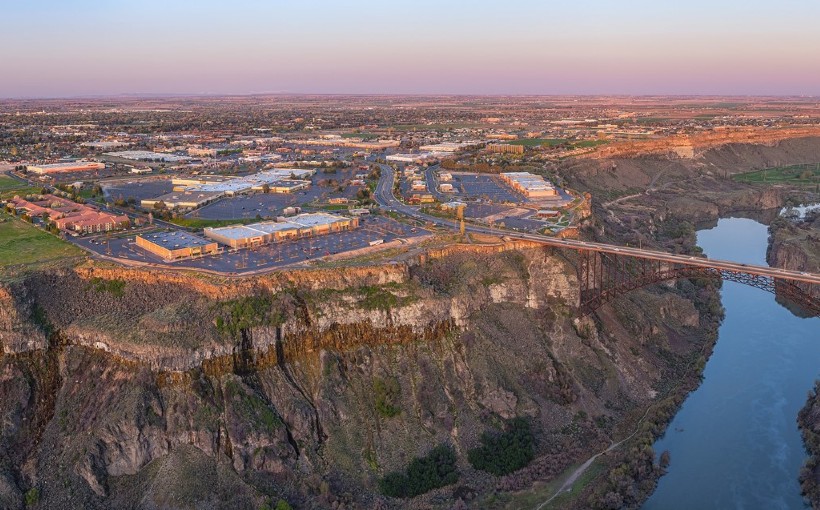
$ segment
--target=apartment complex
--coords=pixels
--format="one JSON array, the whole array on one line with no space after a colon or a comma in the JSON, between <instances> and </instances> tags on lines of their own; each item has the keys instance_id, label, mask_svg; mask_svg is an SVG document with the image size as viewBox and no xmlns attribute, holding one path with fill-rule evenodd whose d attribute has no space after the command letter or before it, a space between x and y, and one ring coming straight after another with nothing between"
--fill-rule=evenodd
<instances>
[{"instance_id":1,"label":"apartment complex","mask_svg":"<svg viewBox=\"0 0 820 510\"><path fill-rule=\"evenodd\" d=\"M487 147L488 152L495 153L524 154L524 145L500 144L489 144Z\"/></svg>"},{"instance_id":2,"label":"apartment complex","mask_svg":"<svg viewBox=\"0 0 820 510\"><path fill-rule=\"evenodd\" d=\"M35 199L29 200L16 196L8 202L17 214L24 213L31 217L47 218L55 224L60 230L82 233L104 232L125 228L130 225L130 219L125 215L120 215L102 212L95 208L84 204L79 204L72 201L48 194L39 196Z\"/></svg>"}]
</instances>

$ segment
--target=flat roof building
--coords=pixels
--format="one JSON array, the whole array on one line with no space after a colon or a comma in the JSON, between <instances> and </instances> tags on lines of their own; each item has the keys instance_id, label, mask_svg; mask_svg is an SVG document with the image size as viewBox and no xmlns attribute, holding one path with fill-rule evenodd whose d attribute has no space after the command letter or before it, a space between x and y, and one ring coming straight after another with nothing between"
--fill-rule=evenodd
<instances>
[{"instance_id":1,"label":"flat roof building","mask_svg":"<svg viewBox=\"0 0 820 510\"><path fill-rule=\"evenodd\" d=\"M208 228L204 230L205 236L224 245L237 249L263 245L284 240L349 230L358 227L359 223L358 218L351 218L324 213L306 213L289 218L285 221L273 222L272 221L256 223L248 225L237 225L214 228Z\"/></svg>"},{"instance_id":2,"label":"flat roof building","mask_svg":"<svg viewBox=\"0 0 820 510\"><path fill-rule=\"evenodd\" d=\"M500 174L501 178L512 187L529 198L541 198L557 196L558 194L552 184L545 180L541 176L525 172L507 172Z\"/></svg>"},{"instance_id":3,"label":"flat roof building","mask_svg":"<svg viewBox=\"0 0 820 510\"><path fill-rule=\"evenodd\" d=\"M159 153L151 151L135 150L127 150L125 151L108 152L103 155L132 160L141 161L170 162L181 162L190 160L190 157L164 153Z\"/></svg>"},{"instance_id":4,"label":"flat roof building","mask_svg":"<svg viewBox=\"0 0 820 510\"><path fill-rule=\"evenodd\" d=\"M97 162L87 161L77 161L73 162L36 165L27 165L25 169L29 172L40 175L46 175L62 173L81 172L105 169L105 164Z\"/></svg>"},{"instance_id":5,"label":"flat roof building","mask_svg":"<svg viewBox=\"0 0 820 510\"><path fill-rule=\"evenodd\" d=\"M161 202L168 208L173 208L177 207L183 209L196 208L206 204L223 196L225 193L196 191L182 191L178 192L174 192L168 193L152 199L145 199L141 200L140 204L143 208L150 209L154 207Z\"/></svg>"},{"instance_id":6,"label":"flat roof building","mask_svg":"<svg viewBox=\"0 0 820 510\"><path fill-rule=\"evenodd\" d=\"M136 245L166 260L174 260L217 253L219 249L216 242L182 231L173 231L142 234L136 236Z\"/></svg>"},{"instance_id":7,"label":"flat roof building","mask_svg":"<svg viewBox=\"0 0 820 510\"><path fill-rule=\"evenodd\" d=\"M478 141L468 141L466 142L444 142L436 144L424 145L419 147L419 150L433 152L444 152L451 153L470 148L482 146L484 142Z\"/></svg>"}]
</instances>

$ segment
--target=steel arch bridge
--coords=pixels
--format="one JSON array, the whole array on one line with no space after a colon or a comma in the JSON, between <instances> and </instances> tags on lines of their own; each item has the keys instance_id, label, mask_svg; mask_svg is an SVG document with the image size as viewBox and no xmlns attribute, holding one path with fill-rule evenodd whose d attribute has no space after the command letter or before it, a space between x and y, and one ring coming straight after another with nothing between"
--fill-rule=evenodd
<instances>
[{"instance_id":1,"label":"steel arch bridge","mask_svg":"<svg viewBox=\"0 0 820 510\"><path fill-rule=\"evenodd\" d=\"M578 251L577 274L580 285L580 312L582 316L588 315L615 298L642 287L670 280L707 278L737 282L764 290L795 303L811 316L820 316L820 300L811 293L814 282L808 281L817 275L718 261L710 263L709 259L672 255L657 257L653 251L631 250L627 253L620 253L621 248L598 249L597 244L594 249L586 249L582 246L568 246ZM809 278L790 278L799 275ZM641 254L636 251L644 251L646 255Z\"/></svg>"}]
</instances>

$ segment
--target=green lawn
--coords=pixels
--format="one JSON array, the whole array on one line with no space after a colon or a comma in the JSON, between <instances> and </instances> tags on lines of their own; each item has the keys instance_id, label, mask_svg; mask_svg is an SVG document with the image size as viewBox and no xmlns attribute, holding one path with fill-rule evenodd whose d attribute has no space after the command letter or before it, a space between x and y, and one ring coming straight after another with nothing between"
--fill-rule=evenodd
<instances>
[{"instance_id":1,"label":"green lawn","mask_svg":"<svg viewBox=\"0 0 820 510\"><path fill-rule=\"evenodd\" d=\"M208 227L220 227L238 224L248 224L260 221L254 218L230 219L220 220L197 218L177 218L170 220L170 222L180 226L192 229L202 229Z\"/></svg>"},{"instance_id":2,"label":"green lawn","mask_svg":"<svg viewBox=\"0 0 820 510\"><path fill-rule=\"evenodd\" d=\"M581 141L572 142L572 148L588 148L595 147L601 145L607 144L609 142L606 140L579 140Z\"/></svg>"},{"instance_id":3,"label":"green lawn","mask_svg":"<svg viewBox=\"0 0 820 510\"><path fill-rule=\"evenodd\" d=\"M566 139L538 138L531 138L526 139L522 139L505 142L511 145L522 145L526 147L532 147L543 146L545 145L550 147L558 145L567 141Z\"/></svg>"},{"instance_id":4,"label":"green lawn","mask_svg":"<svg viewBox=\"0 0 820 510\"><path fill-rule=\"evenodd\" d=\"M753 183L780 184L795 184L799 185L820 183L820 163L816 164L808 164L794 165L764 169L735 175L734 174L733 179L740 182Z\"/></svg>"},{"instance_id":5,"label":"green lawn","mask_svg":"<svg viewBox=\"0 0 820 510\"><path fill-rule=\"evenodd\" d=\"M12 190L15 189L27 187L26 183L19 181L19 180L4 174L0 174L0 191Z\"/></svg>"},{"instance_id":6,"label":"green lawn","mask_svg":"<svg viewBox=\"0 0 820 510\"><path fill-rule=\"evenodd\" d=\"M0 199L7 200L13 198L15 195L24 196L32 194L39 194L43 188L37 187L27 186L23 185L22 187L4 189L0 189Z\"/></svg>"},{"instance_id":7,"label":"green lawn","mask_svg":"<svg viewBox=\"0 0 820 510\"><path fill-rule=\"evenodd\" d=\"M31 264L54 261L70 257L82 255L83 251L67 242L62 240L19 219L6 214L0 214L0 267L12 265Z\"/></svg>"}]
</instances>

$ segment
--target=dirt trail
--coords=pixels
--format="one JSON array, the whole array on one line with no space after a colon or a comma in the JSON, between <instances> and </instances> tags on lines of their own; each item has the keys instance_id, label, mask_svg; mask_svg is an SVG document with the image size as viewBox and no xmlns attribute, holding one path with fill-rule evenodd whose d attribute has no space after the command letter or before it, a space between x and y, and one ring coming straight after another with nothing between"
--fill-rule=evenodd
<instances>
[{"instance_id":1,"label":"dirt trail","mask_svg":"<svg viewBox=\"0 0 820 510\"><path fill-rule=\"evenodd\" d=\"M572 487L577 480L589 467L597 458L613 450L632 438L637 434L641 424L646 417L651 407L645 411L645 412L630 435L620 441L613 443L604 450L592 456L572 473L552 496L537 506L534 510L540 510L561 494L571 491Z\"/></svg>"}]
</instances>

